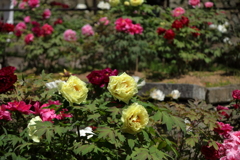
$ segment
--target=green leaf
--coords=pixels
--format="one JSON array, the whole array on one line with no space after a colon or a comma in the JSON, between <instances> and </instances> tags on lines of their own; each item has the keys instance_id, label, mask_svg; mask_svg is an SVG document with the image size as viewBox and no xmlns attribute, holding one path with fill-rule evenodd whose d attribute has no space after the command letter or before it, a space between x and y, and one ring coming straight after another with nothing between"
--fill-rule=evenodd
<instances>
[{"instance_id":1,"label":"green leaf","mask_svg":"<svg viewBox=\"0 0 240 160\"><path fill-rule=\"evenodd\" d=\"M98 138L109 139L109 142L114 144L115 142L116 144L116 141L113 129L112 129L108 127L100 127L96 130L99 131Z\"/></svg>"},{"instance_id":2,"label":"green leaf","mask_svg":"<svg viewBox=\"0 0 240 160\"><path fill-rule=\"evenodd\" d=\"M127 141L130 148L133 149L135 141L136 140L130 139L127 140Z\"/></svg>"},{"instance_id":3,"label":"green leaf","mask_svg":"<svg viewBox=\"0 0 240 160\"><path fill-rule=\"evenodd\" d=\"M75 153L77 154L81 154L83 156L90 152L94 151L92 150L96 147L94 144L84 145L79 144L81 143L76 143L79 145L75 145L74 150Z\"/></svg>"},{"instance_id":4,"label":"green leaf","mask_svg":"<svg viewBox=\"0 0 240 160\"><path fill-rule=\"evenodd\" d=\"M101 115L99 113L95 113L97 114L89 115L87 120L90 121L88 120L93 120L97 121L98 119Z\"/></svg>"}]
</instances>

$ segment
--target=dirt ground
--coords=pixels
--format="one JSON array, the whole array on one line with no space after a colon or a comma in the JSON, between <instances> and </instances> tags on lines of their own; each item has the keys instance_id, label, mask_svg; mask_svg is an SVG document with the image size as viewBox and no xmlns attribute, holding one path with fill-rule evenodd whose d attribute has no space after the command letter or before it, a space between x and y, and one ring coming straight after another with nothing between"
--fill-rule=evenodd
<instances>
[{"instance_id":1,"label":"dirt ground","mask_svg":"<svg viewBox=\"0 0 240 160\"><path fill-rule=\"evenodd\" d=\"M229 85L234 84L240 84L240 76L226 75L224 71L217 71L215 72L191 72L186 75L181 76L178 78L166 79L157 81L153 81L149 79L147 79L145 74L141 72L136 72L132 75L134 75L145 79L146 82L150 82L169 83L190 84L194 84L205 87L217 87ZM87 80L86 76L91 72L88 72L83 74L77 75L80 78L85 81L87 81Z\"/></svg>"}]
</instances>

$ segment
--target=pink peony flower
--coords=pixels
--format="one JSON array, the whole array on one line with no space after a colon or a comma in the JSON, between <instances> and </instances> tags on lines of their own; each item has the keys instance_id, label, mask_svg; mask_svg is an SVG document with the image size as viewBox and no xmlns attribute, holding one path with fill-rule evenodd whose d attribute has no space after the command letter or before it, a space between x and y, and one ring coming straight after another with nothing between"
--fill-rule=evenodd
<instances>
[{"instance_id":1,"label":"pink peony flower","mask_svg":"<svg viewBox=\"0 0 240 160\"><path fill-rule=\"evenodd\" d=\"M237 100L240 100L240 90L234 90L232 93L232 97Z\"/></svg>"},{"instance_id":2,"label":"pink peony flower","mask_svg":"<svg viewBox=\"0 0 240 160\"><path fill-rule=\"evenodd\" d=\"M103 17L99 19L99 22L104 25L108 25L110 21L109 21L107 17Z\"/></svg>"},{"instance_id":3,"label":"pink peony flower","mask_svg":"<svg viewBox=\"0 0 240 160\"><path fill-rule=\"evenodd\" d=\"M227 107L223 107L225 106L218 105L217 107L217 111L225 110L229 110L229 108Z\"/></svg>"},{"instance_id":4,"label":"pink peony flower","mask_svg":"<svg viewBox=\"0 0 240 160\"><path fill-rule=\"evenodd\" d=\"M28 3L29 7L34 8L39 7L40 1L41 0L28 0Z\"/></svg>"},{"instance_id":5,"label":"pink peony flower","mask_svg":"<svg viewBox=\"0 0 240 160\"><path fill-rule=\"evenodd\" d=\"M58 24L62 24L63 22L63 20L59 18L54 22L54 26Z\"/></svg>"},{"instance_id":6,"label":"pink peony flower","mask_svg":"<svg viewBox=\"0 0 240 160\"><path fill-rule=\"evenodd\" d=\"M196 6L200 7L200 0L189 0L188 3L190 5L193 7L197 7Z\"/></svg>"},{"instance_id":7,"label":"pink peony flower","mask_svg":"<svg viewBox=\"0 0 240 160\"><path fill-rule=\"evenodd\" d=\"M31 113L32 113L34 112L30 110L31 106L32 106L31 104L27 104L23 101L18 101L20 102L16 101L13 101L15 102L8 102L8 103L7 105L3 105L7 110L16 111L18 111L24 114L28 114L27 115Z\"/></svg>"},{"instance_id":8,"label":"pink peony flower","mask_svg":"<svg viewBox=\"0 0 240 160\"><path fill-rule=\"evenodd\" d=\"M64 113L68 111L68 109L61 109L63 110L59 112L61 113L57 115L56 118L56 119L61 120L67 117L69 118L73 116L73 115L69 113Z\"/></svg>"},{"instance_id":9,"label":"pink peony flower","mask_svg":"<svg viewBox=\"0 0 240 160\"><path fill-rule=\"evenodd\" d=\"M179 7L175 8L172 12L172 16L174 17L178 17L185 13L185 11L182 7Z\"/></svg>"},{"instance_id":10,"label":"pink peony flower","mask_svg":"<svg viewBox=\"0 0 240 160\"><path fill-rule=\"evenodd\" d=\"M27 3L25 2L20 2L18 6L19 9L25 9L27 7Z\"/></svg>"},{"instance_id":11,"label":"pink peony flower","mask_svg":"<svg viewBox=\"0 0 240 160\"><path fill-rule=\"evenodd\" d=\"M210 8L213 7L214 3L213 5L213 2L205 2L204 5L206 8Z\"/></svg>"},{"instance_id":12,"label":"pink peony flower","mask_svg":"<svg viewBox=\"0 0 240 160\"><path fill-rule=\"evenodd\" d=\"M12 114L8 111L6 111L6 109L3 104L1 107L0 105L0 120L3 119L8 121L12 120L11 115Z\"/></svg>"},{"instance_id":13,"label":"pink peony flower","mask_svg":"<svg viewBox=\"0 0 240 160\"><path fill-rule=\"evenodd\" d=\"M214 131L218 133L218 134L223 136L225 138L229 136L229 132L231 132L233 128L230 124L225 124L221 122L217 122L217 128L214 128Z\"/></svg>"},{"instance_id":14,"label":"pink peony flower","mask_svg":"<svg viewBox=\"0 0 240 160\"><path fill-rule=\"evenodd\" d=\"M88 24L84 25L81 29L82 34L86 36L93 36L94 34L94 32L92 26Z\"/></svg>"},{"instance_id":15,"label":"pink peony flower","mask_svg":"<svg viewBox=\"0 0 240 160\"><path fill-rule=\"evenodd\" d=\"M72 41L76 41L77 40L76 33L76 32L70 29L66 30L63 34L64 41L65 40L71 42Z\"/></svg>"},{"instance_id":16,"label":"pink peony flower","mask_svg":"<svg viewBox=\"0 0 240 160\"><path fill-rule=\"evenodd\" d=\"M52 34L54 30L52 26L48 24L44 24L41 29L42 29L44 37L45 36L47 36Z\"/></svg>"},{"instance_id":17,"label":"pink peony flower","mask_svg":"<svg viewBox=\"0 0 240 160\"><path fill-rule=\"evenodd\" d=\"M42 15L43 19L49 19L51 15L51 11L49 9L45 9Z\"/></svg>"},{"instance_id":18,"label":"pink peony flower","mask_svg":"<svg viewBox=\"0 0 240 160\"><path fill-rule=\"evenodd\" d=\"M28 43L33 42L34 38L34 35L31 33L27 35L26 35L24 40L26 44L30 44Z\"/></svg>"},{"instance_id":19,"label":"pink peony flower","mask_svg":"<svg viewBox=\"0 0 240 160\"><path fill-rule=\"evenodd\" d=\"M17 4L18 3L17 0L13 0L13 6L15 7Z\"/></svg>"},{"instance_id":20,"label":"pink peony flower","mask_svg":"<svg viewBox=\"0 0 240 160\"><path fill-rule=\"evenodd\" d=\"M15 35L19 37L20 35L21 37L22 32L27 28L26 24L23 22L19 22L15 27L14 31Z\"/></svg>"},{"instance_id":21,"label":"pink peony flower","mask_svg":"<svg viewBox=\"0 0 240 160\"><path fill-rule=\"evenodd\" d=\"M26 16L25 18L24 16L24 22L26 23L30 23L31 21L31 20L30 16Z\"/></svg>"}]
</instances>

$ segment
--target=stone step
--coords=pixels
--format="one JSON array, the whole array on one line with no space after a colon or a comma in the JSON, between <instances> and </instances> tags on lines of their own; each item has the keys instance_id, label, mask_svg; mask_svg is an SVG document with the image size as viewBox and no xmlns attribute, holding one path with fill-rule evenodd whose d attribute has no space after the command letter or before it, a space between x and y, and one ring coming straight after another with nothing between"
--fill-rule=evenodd
<instances>
[{"instance_id":1,"label":"stone step","mask_svg":"<svg viewBox=\"0 0 240 160\"><path fill-rule=\"evenodd\" d=\"M232 91L238 89L240 89L240 84L238 85L231 85L220 87L214 87L206 88L201 86L190 84L176 84L156 83L146 83L146 85L142 87L139 91L139 95L143 95L144 93L148 92L153 88L161 90L165 95L169 95L173 90L177 90L182 93L179 99L179 100L196 99L200 100L204 100L208 103L214 104L221 103L228 103L232 101L233 100L232 95Z\"/></svg>"}]
</instances>

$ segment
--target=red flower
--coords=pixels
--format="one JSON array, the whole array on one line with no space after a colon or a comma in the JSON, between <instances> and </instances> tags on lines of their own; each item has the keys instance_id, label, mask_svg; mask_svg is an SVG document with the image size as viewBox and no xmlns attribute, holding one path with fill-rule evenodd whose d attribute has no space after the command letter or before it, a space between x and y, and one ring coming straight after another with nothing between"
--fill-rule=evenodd
<instances>
[{"instance_id":1,"label":"red flower","mask_svg":"<svg viewBox=\"0 0 240 160\"><path fill-rule=\"evenodd\" d=\"M183 23L179 20L175 20L172 24L172 28L174 28L178 30L181 28L183 28Z\"/></svg>"},{"instance_id":2,"label":"red flower","mask_svg":"<svg viewBox=\"0 0 240 160\"><path fill-rule=\"evenodd\" d=\"M13 24L5 23L3 26L2 31L5 32L9 32L7 33L12 32L14 31L14 25Z\"/></svg>"},{"instance_id":3,"label":"red flower","mask_svg":"<svg viewBox=\"0 0 240 160\"><path fill-rule=\"evenodd\" d=\"M94 70L96 71L92 71L88 76L87 74L87 77L90 83L94 84L95 85L99 85L97 86L103 87L105 83L104 82L104 75L102 71L100 70Z\"/></svg>"},{"instance_id":4,"label":"red flower","mask_svg":"<svg viewBox=\"0 0 240 160\"><path fill-rule=\"evenodd\" d=\"M216 149L212 146L211 147L209 146L202 146L201 151L201 152L205 157L205 159L210 160L217 160L223 156L224 152L224 150L225 150L223 145L219 143L217 143L218 147L218 150L214 150Z\"/></svg>"},{"instance_id":5,"label":"red flower","mask_svg":"<svg viewBox=\"0 0 240 160\"><path fill-rule=\"evenodd\" d=\"M34 38L34 36L31 32L30 34L26 35L24 40L26 44L28 44L32 42L33 42Z\"/></svg>"},{"instance_id":6,"label":"red flower","mask_svg":"<svg viewBox=\"0 0 240 160\"><path fill-rule=\"evenodd\" d=\"M59 18L54 22L54 25L61 24L63 23L63 20Z\"/></svg>"},{"instance_id":7,"label":"red flower","mask_svg":"<svg viewBox=\"0 0 240 160\"><path fill-rule=\"evenodd\" d=\"M166 29L160 27L156 29L158 30L157 31L158 35L160 35L166 32Z\"/></svg>"},{"instance_id":8,"label":"red flower","mask_svg":"<svg viewBox=\"0 0 240 160\"><path fill-rule=\"evenodd\" d=\"M166 31L164 37L165 39L170 40L174 39L175 35L174 31L171 29L167 30Z\"/></svg>"},{"instance_id":9,"label":"red flower","mask_svg":"<svg viewBox=\"0 0 240 160\"><path fill-rule=\"evenodd\" d=\"M189 22L189 19L187 17L183 16L182 16L180 20L184 26L188 26Z\"/></svg>"},{"instance_id":10,"label":"red flower","mask_svg":"<svg viewBox=\"0 0 240 160\"><path fill-rule=\"evenodd\" d=\"M5 67L1 69L0 70L0 93L3 93L13 89L14 87L13 83L14 84L17 80L17 76L15 75L14 74L14 70L15 72L16 68L11 66L7 66L9 67Z\"/></svg>"},{"instance_id":11,"label":"red flower","mask_svg":"<svg viewBox=\"0 0 240 160\"><path fill-rule=\"evenodd\" d=\"M200 33L198 32L192 32L192 34L195 38L196 37L200 36ZM191 27L189 27L195 30L196 31L200 31L197 27L193 26Z\"/></svg>"},{"instance_id":12,"label":"red flower","mask_svg":"<svg viewBox=\"0 0 240 160\"><path fill-rule=\"evenodd\" d=\"M54 30L52 26L48 24L44 24L42 27L43 33L44 36L51 35Z\"/></svg>"},{"instance_id":13,"label":"red flower","mask_svg":"<svg viewBox=\"0 0 240 160\"><path fill-rule=\"evenodd\" d=\"M240 100L240 90L234 90L232 93L232 97L235 99Z\"/></svg>"},{"instance_id":14,"label":"red flower","mask_svg":"<svg viewBox=\"0 0 240 160\"><path fill-rule=\"evenodd\" d=\"M38 37L43 36L43 30L39 27L37 26L32 28L32 33L33 31L34 35Z\"/></svg>"},{"instance_id":15,"label":"red flower","mask_svg":"<svg viewBox=\"0 0 240 160\"><path fill-rule=\"evenodd\" d=\"M118 72L115 68L115 70L111 70L110 68L105 68L107 69L92 71L87 77L90 83L94 84L95 85L99 85L97 86L103 87L108 84L109 80L109 76L114 76L118 74Z\"/></svg>"}]
</instances>

